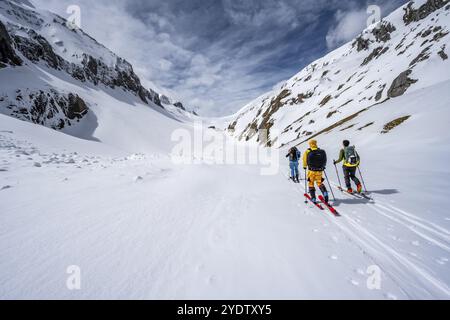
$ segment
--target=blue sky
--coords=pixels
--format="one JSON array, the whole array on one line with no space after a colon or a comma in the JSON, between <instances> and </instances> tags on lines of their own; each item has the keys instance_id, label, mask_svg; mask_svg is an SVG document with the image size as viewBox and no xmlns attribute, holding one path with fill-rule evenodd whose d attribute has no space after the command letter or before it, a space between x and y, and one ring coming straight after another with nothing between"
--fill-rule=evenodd
<instances>
[{"instance_id":1,"label":"blue sky","mask_svg":"<svg viewBox=\"0 0 450 320\"><path fill-rule=\"evenodd\" d=\"M36 6L54 11L66 17L66 7L75 4L80 5L82 27L85 31L112 50L132 63L144 84L181 101L189 107L197 107L200 114L210 116L220 116L232 114L249 102L300 71L306 65L342 44L352 39L366 27L368 5L379 5L384 16L403 4L405 0L250 0L50 0L31 0Z\"/></svg>"}]
</instances>

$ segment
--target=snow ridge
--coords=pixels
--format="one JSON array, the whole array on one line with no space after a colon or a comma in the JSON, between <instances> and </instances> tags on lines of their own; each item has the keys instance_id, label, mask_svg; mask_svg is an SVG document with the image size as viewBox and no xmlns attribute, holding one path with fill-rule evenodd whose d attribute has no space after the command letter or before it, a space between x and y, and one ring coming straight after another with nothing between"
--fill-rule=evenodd
<instances>
[{"instance_id":1,"label":"snow ridge","mask_svg":"<svg viewBox=\"0 0 450 320\"><path fill-rule=\"evenodd\" d=\"M276 89L255 100L243 108L228 124L228 131L239 140L263 143L256 134L257 130L264 129L269 131L268 146L275 145L298 144L318 135L339 130L358 132L372 126L379 126L378 133L382 131L382 126L394 119L386 117L378 123L356 123L360 114L372 108L382 105L387 101L447 81L450 77L450 64L446 50L449 46L450 15L450 4L448 0L433 1L429 0L412 2L398 9L382 21L371 26L353 41L317 60Z\"/></svg>"},{"instance_id":2,"label":"snow ridge","mask_svg":"<svg viewBox=\"0 0 450 320\"><path fill-rule=\"evenodd\" d=\"M180 103L167 106L162 103L159 94L151 89L144 88L130 63L116 55L80 29L74 29L67 25L67 21L58 15L32 7L28 1L0 1L0 21L1 41L8 50L0 63L2 83L2 92L0 92L0 112L9 115L59 130L77 125L87 114L91 106L100 103L96 101L87 101L81 89L85 87L99 88L121 99L124 94L131 103L143 103L172 117L190 118L187 111ZM74 117L68 116L72 107L67 106L67 101L73 99L69 97L75 97L83 106L83 111L78 113L79 117L74 122ZM42 73L49 74L62 80L50 82L43 80ZM18 80L14 83L5 80L13 75ZM68 82L72 85L62 85Z\"/></svg>"}]
</instances>

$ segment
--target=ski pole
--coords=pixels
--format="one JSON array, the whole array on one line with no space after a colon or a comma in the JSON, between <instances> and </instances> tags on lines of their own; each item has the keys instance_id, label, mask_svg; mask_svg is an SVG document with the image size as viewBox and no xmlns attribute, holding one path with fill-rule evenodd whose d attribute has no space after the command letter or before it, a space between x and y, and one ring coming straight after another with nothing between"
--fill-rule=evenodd
<instances>
[{"instance_id":1,"label":"ski pole","mask_svg":"<svg viewBox=\"0 0 450 320\"><path fill-rule=\"evenodd\" d=\"M340 178L338 169L336 163L334 164L336 171L337 176L339 183L340 189L344 189L342 187L341 179Z\"/></svg>"},{"instance_id":2,"label":"ski pole","mask_svg":"<svg viewBox=\"0 0 450 320\"><path fill-rule=\"evenodd\" d=\"M358 165L358 170L361 177L362 182L364 186L365 192L368 193L368 190L367 190L365 182L361 171L359 166Z\"/></svg>"},{"instance_id":3,"label":"ski pole","mask_svg":"<svg viewBox=\"0 0 450 320\"><path fill-rule=\"evenodd\" d=\"M305 177L305 194L309 193L307 191L307 179L308 181L307 176L307 169L304 169ZM308 203L308 201L305 197L305 203Z\"/></svg>"},{"instance_id":4,"label":"ski pole","mask_svg":"<svg viewBox=\"0 0 450 320\"><path fill-rule=\"evenodd\" d=\"M336 198L334 194L333 190L331 186L330 180L328 178L326 170L324 170L325 175L326 179L328 182L328 184L330 188L330 190L333 196L334 201L336 202Z\"/></svg>"}]
</instances>

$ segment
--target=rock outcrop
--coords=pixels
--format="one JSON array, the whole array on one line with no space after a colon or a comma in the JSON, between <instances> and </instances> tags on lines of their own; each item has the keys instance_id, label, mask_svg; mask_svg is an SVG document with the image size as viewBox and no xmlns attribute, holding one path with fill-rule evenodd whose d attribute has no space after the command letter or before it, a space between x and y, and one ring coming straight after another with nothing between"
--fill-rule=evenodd
<instances>
[{"instance_id":1,"label":"rock outcrop","mask_svg":"<svg viewBox=\"0 0 450 320\"><path fill-rule=\"evenodd\" d=\"M25 65L29 67L24 70L24 76L30 81L19 81L3 86L0 95L0 113L55 129L62 129L82 121L89 112L89 104L95 104L94 100L86 100L87 96L83 98L85 90L76 90L77 85L82 89L91 88L98 90L104 90L118 98L126 91L130 96L123 99L134 101L133 96L152 107L164 108L159 93L143 86L140 79L129 62L120 57L88 35L83 30L69 28L65 19L55 14L34 7L26 0L0 0L0 18L8 23L0 23L0 69L10 66ZM62 81L48 81L42 77L41 71L47 72ZM179 102L174 106L180 109L178 115L187 109ZM74 85L70 90L64 85L69 82ZM2 81L9 75L5 71ZM173 108L167 108L169 113L174 112ZM89 118L94 119L95 115Z\"/></svg>"},{"instance_id":2,"label":"rock outcrop","mask_svg":"<svg viewBox=\"0 0 450 320\"><path fill-rule=\"evenodd\" d=\"M22 65L22 61L16 54L13 48L10 36L4 24L0 20L0 68L4 67L7 65L19 66Z\"/></svg>"},{"instance_id":3,"label":"rock outcrop","mask_svg":"<svg viewBox=\"0 0 450 320\"><path fill-rule=\"evenodd\" d=\"M389 98L393 98L401 96L406 92L411 85L417 82L418 81L410 78L409 79L409 75L413 72L411 70L407 70L407 71L401 73L393 82L389 90L388 91L388 96Z\"/></svg>"},{"instance_id":4,"label":"rock outcrop","mask_svg":"<svg viewBox=\"0 0 450 320\"><path fill-rule=\"evenodd\" d=\"M404 8L405 12L403 18L406 25L408 25L413 22L417 22L424 19L437 10L442 8L450 2L450 0L429 0L417 9L413 8L414 3L411 1L405 9Z\"/></svg>"},{"instance_id":5,"label":"rock outcrop","mask_svg":"<svg viewBox=\"0 0 450 320\"><path fill-rule=\"evenodd\" d=\"M53 48L47 40L32 30L27 30L28 37L17 35L13 38L19 51L29 60L35 63L42 61L49 67L57 70L61 70L66 72L76 79L82 82L90 82L96 85L102 84L113 89L118 87L133 93L140 98L143 102L148 104L151 101L158 106L162 107L159 96L156 92L147 89L142 86L139 77L134 73L132 65L125 60L118 57L114 67L110 67L101 61L87 54L84 54L80 65L74 63L70 63L54 52Z\"/></svg>"},{"instance_id":6,"label":"rock outcrop","mask_svg":"<svg viewBox=\"0 0 450 320\"><path fill-rule=\"evenodd\" d=\"M382 47L377 47L370 53L368 57L366 57L362 64L362 66L364 66L370 63L373 59L377 58L385 52L384 50L389 48L382 49L384 48Z\"/></svg>"},{"instance_id":7,"label":"rock outcrop","mask_svg":"<svg viewBox=\"0 0 450 320\"><path fill-rule=\"evenodd\" d=\"M1 7L6 16L10 17L12 22L5 26L0 22L0 64L20 65L22 62L14 52L14 48L32 63L44 62L50 68L66 72L76 79L83 82L90 82L96 85L102 84L112 89L121 88L132 93L138 97L145 103L152 103L162 107L158 94L143 87L139 78L135 73L131 64L125 60L115 55L81 30L69 30L66 25L67 21L61 17L55 15L52 20L46 20L38 12L22 6L21 4L10 1L1 1ZM41 30L48 28L52 24L56 24L60 27L67 28L67 32L75 32L79 34L81 39L86 40L91 49L97 49L107 55L109 62L105 63L100 52L97 58L87 53L77 52L72 57L76 56L79 63L63 57L65 42L60 39L52 44ZM14 21L18 21L17 25Z\"/></svg>"},{"instance_id":8,"label":"rock outcrop","mask_svg":"<svg viewBox=\"0 0 450 320\"><path fill-rule=\"evenodd\" d=\"M68 126L72 126L79 121L89 112L89 108L83 99L77 95L72 93L67 94L63 94L53 89L46 91L41 90L35 91L28 89L16 91L15 97L7 96L0 96L0 108L4 108L8 110L10 115L18 119L46 126L56 130L60 130Z\"/></svg>"},{"instance_id":9,"label":"rock outcrop","mask_svg":"<svg viewBox=\"0 0 450 320\"><path fill-rule=\"evenodd\" d=\"M27 38L20 36L14 36L13 38L17 48L27 59L35 63L40 61L44 61L49 67L59 70L65 66L63 59L54 52L52 47L47 40L32 30L28 30L29 38Z\"/></svg>"},{"instance_id":10,"label":"rock outcrop","mask_svg":"<svg viewBox=\"0 0 450 320\"><path fill-rule=\"evenodd\" d=\"M445 51L445 44L438 53L438 54L442 59L443 60L447 60L448 58L448 56Z\"/></svg>"},{"instance_id":11,"label":"rock outcrop","mask_svg":"<svg viewBox=\"0 0 450 320\"><path fill-rule=\"evenodd\" d=\"M180 102L178 102L174 104L174 106L184 111L186 111L186 110L182 103Z\"/></svg>"},{"instance_id":12,"label":"rock outcrop","mask_svg":"<svg viewBox=\"0 0 450 320\"><path fill-rule=\"evenodd\" d=\"M397 30L394 25L386 21L382 21L379 25L372 30L371 33L374 37L376 42L385 43L391 40L391 33ZM366 35L361 35L356 38L352 45L356 48L358 52L367 50L370 48L371 40L373 43L373 40L368 39L368 34L364 34Z\"/></svg>"},{"instance_id":13,"label":"rock outcrop","mask_svg":"<svg viewBox=\"0 0 450 320\"><path fill-rule=\"evenodd\" d=\"M382 21L384 22L381 22L379 27L375 28L372 32L378 42L386 42L390 40L391 40L391 33L395 31L397 31L396 30L395 26L390 23L386 22Z\"/></svg>"},{"instance_id":14,"label":"rock outcrop","mask_svg":"<svg viewBox=\"0 0 450 320\"><path fill-rule=\"evenodd\" d=\"M80 119L85 115L86 115L89 109L84 100L79 97L78 95L70 94L68 96L68 103L67 108L65 113L69 119L73 120L76 119Z\"/></svg>"},{"instance_id":15,"label":"rock outcrop","mask_svg":"<svg viewBox=\"0 0 450 320\"><path fill-rule=\"evenodd\" d=\"M358 52L369 49L370 43L368 39L365 39L361 36L358 36L353 44L353 46L356 46Z\"/></svg>"}]
</instances>

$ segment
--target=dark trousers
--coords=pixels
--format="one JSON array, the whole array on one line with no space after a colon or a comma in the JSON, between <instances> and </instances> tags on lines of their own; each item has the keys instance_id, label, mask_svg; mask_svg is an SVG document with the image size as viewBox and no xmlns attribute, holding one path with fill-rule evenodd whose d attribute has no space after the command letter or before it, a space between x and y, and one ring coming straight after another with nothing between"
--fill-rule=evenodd
<instances>
[{"instance_id":1,"label":"dark trousers","mask_svg":"<svg viewBox=\"0 0 450 320\"><path fill-rule=\"evenodd\" d=\"M351 179L357 186L361 184L359 179L356 176L357 167L348 167L344 166L343 168L345 180L345 182L347 189L350 189L351 187Z\"/></svg>"}]
</instances>

